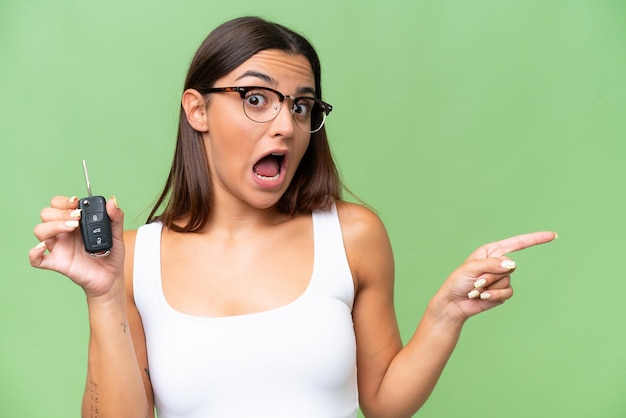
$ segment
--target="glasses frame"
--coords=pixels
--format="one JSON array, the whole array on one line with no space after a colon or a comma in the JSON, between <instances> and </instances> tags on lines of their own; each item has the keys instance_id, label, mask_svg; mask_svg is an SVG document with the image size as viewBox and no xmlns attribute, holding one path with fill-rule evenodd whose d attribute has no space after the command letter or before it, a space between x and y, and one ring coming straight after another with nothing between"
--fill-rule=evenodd
<instances>
[{"instance_id":1,"label":"glasses frame","mask_svg":"<svg viewBox=\"0 0 626 418\"><path fill-rule=\"evenodd\" d=\"M239 94L241 99L245 100L247 93L252 90L263 90L272 92L278 97L280 105L279 109L274 115L274 116L266 121L258 121L251 118L247 113L245 109L245 103L243 103L243 111L247 118L257 123L267 123L275 119L279 114L285 99L288 98L292 100L293 105L289 110L297 126L302 130L309 133L315 133L322 129L324 125L326 117L332 110L332 105L317 98L309 96L301 96L295 97L288 95L286 95L274 89L268 87L254 86L236 86L234 87L222 87L210 88L206 90L206 94L215 93L234 92ZM313 111L316 110L320 111L322 118L320 126L315 130L307 130L300 126L294 115L296 103L300 99L314 100L316 109L312 110L311 119L313 116Z\"/></svg>"}]
</instances>

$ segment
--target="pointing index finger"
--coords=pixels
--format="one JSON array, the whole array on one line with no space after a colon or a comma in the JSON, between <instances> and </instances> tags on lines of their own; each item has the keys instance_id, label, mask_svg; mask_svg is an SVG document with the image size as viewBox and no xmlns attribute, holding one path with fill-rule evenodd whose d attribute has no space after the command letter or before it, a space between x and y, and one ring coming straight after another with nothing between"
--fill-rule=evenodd
<instances>
[{"instance_id":1,"label":"pointing index finger","mask_svg":"<svg viewBox=\"0 0 626 418\"><path fill-rule=\"evenodd\" d=\"M501 257L508 253L517 251L537 245L543 244L552 241L557 238L558 235L554 232L548 231L540 231L542 232L537 232L520 235L483 245L474 252L468 259L486 258L493 257Z\"/></svg>"}]
</instances>

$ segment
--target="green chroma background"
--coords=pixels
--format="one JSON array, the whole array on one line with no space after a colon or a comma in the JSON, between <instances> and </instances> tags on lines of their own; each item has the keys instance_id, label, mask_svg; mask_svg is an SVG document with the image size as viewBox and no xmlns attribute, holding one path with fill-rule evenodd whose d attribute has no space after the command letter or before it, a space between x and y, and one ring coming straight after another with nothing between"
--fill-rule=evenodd
<instances>
[{"instance_id":1,"label":"green chroma background","mask_svg":"<svg viewBox=\"0 0 626 418\"><path fill-rule=\"evenodd\" d=\"M140 1L1 0L0 7L0 171L3 184L1 257L3 269L0 297L0 417L77 417L85 376L88 327L84 298L80 289L58 274L29 268L26 252L37 243L31 231L52 194L85 195L80 159L87 158L96 194L116 195L126 213L127 229L141 225L165 178L172 156L181 87L189 60L201 41L216 24L241 15L254 14L281 22L305 34L317 47L323 62L324 98L335 106L327 127L346 185L377 210L389 229L397 264L397 310L404 340L408 340L428 301L443 280L478 245L515 234L546 229L560 232L557 242L513 255L519 266L514 278L516 298L499 308L469 321L454 355L420 417L626 417L626 325L624 264L626 112L626 3L618 0L346 1L292 2L226 1Z\"/></svg>"}]
</instances>

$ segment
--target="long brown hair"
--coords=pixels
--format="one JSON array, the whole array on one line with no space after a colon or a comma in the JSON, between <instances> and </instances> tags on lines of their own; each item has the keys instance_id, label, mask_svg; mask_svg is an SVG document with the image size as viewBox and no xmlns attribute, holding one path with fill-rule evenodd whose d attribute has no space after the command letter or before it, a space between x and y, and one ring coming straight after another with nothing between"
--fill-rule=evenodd
<instances>
[{"instance_id":1,"label":"long brown hair","mask_svg":"<svg viewBox=\"0 0 626 418\"><path fill-rule=\"evenodd\" d=\"M270 49L277 49L292 54L305 56L311 65L315 80L315 90L318 98L322 98L320 62L316 52L312 46L304 37L281 25L255 17L243 17L226 22L211 32L198 49L191 63L183 90L194 89L203 94L214 85L215 81L232 71L258 52ZM181 105L177 142L171 169L163 190L149 214L147 222L161 221L166 226L178 232L193 232L202 229L208 220L213 200L210 173L201 134L188 124L184 110ZM280 211L291 215L329 208L334 200L341 198L342 186L337 169L332 157L324 126L320 131L313 133L307 150L288 188L277 204ZM183 226L175 225L174 221L184 217L188 222ZM155 214L166 201L167 203L161 214Z\"/></svg>"}]
</instances>

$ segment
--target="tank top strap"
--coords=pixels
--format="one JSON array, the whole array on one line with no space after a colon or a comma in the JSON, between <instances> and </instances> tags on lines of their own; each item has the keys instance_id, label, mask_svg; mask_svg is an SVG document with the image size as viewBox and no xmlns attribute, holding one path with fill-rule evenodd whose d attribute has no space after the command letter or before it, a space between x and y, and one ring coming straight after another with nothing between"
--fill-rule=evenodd
<instances>
[{"instance_id":1,"label":"tank top strap","mask_svg":"<svg viewBox=\"0 0 626 418\"><path fill-rule=\"evenodd\" d=\"M133 270L133 287L136 306L140 309L152 307L155 303L161 302L164 297L161 291L161 253L160 249L161 241L162 223L158 222L146 224L138 228L136 236Z\"/></svg>"},{"instance_id":2,"label":"tank top strap","mask_svg":"<svg viewBox=\"0 0 626 418\"><path fill-rule=\"evenodd\" d=\"M329 211L313 211L314 245L314 261L313 288L317 291L321 291L328 295L332 295L345 303L352 309L354 297L354 282L347 258L339 219L336 206L334 204Z\"/></svg>"}]
</instances>

